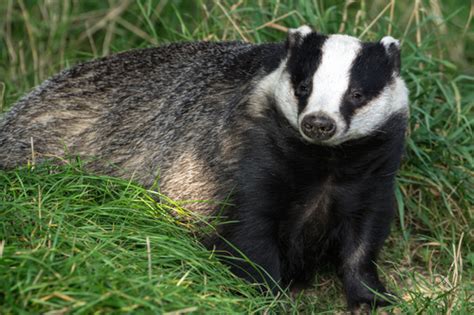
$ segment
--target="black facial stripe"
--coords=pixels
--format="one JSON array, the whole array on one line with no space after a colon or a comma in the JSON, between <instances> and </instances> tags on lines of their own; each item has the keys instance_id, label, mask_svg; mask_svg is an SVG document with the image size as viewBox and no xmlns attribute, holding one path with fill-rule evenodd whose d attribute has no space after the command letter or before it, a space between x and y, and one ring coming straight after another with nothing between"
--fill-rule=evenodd
<instances>
[{"instance_id":1,"label":"black facial stripe","mask_svg":"<svg viewBox=\"0 0 474 315\"><path fill-rule=\"evenodd\" d=\"M352 65L350 74L349 87L343 98L340 111L347 125L346 129L348 129L352 118L355 112L360 108L366 105L380 94L384 88L392 83L394 70L396 73L396 61L394 56L389 56L384 46L380 43L363 43L362 48ZM358 91L362 96L359 100L352 97L353 91Z\"/></svg>"},{"instance_id":2,"label":"black facial stripe","mask_svg":"<svg viewBox=\"0 0 474 315\"><path fill-rule=\"evenodd\" d=\"M322 53L321 49L327 37L317 33L311 33L304 37L303 41L290 48L290 56L287 65L287 69L290 74L293 88L296 91L302 82L308 86L307 94L299 97L298 100L298 112L300 113L305 107L312 90L312 82L313 76L320 64L322 57Z\"/></svg>"}]
</instances>

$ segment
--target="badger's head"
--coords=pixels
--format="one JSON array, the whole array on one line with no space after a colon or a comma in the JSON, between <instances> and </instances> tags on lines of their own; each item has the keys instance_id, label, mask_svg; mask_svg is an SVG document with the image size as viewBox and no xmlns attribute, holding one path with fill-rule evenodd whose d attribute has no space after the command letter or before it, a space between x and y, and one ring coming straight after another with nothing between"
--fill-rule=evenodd
<instances>
[{"instance_id":1,"label":"badger's head","mask_svg":"<svg viewBox=\"0 0 474 315\"><path fill-rule=\"evenodd\" d=\"M284 63L280 66L274 92L277 105L280 111L307 142L329 145L336 145L352 139L357 139L375 133L382 124L395 115L408 112L408 94L405 84L400 76L400 57L399 42L388 35L377 42L362 42L356 38L345 35L324 35L314 32L307 25L289 31L287 43L288 54Z\"/></svg>"}]
</instances>

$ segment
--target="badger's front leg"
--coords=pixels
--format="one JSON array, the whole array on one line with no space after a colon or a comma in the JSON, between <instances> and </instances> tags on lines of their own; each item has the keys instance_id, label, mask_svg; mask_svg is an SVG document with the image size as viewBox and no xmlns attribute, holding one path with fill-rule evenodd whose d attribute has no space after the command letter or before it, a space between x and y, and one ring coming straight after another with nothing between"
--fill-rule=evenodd
<instances>
[{"instance_id":1,"label":"badger's front leg","mask_svg":"<svg viewBox=\"0 0 474 315\"><path fill-rule=\"evenodd\" d=\"M366 202L369 206L361 213L351 213L343 223L340 252L341 262L341 274L349 310L355 310L363 304L367 304L372 307L389 305L393 300L393 296L388 295L387 291L379 279L377 271L376 260L378 253L389 233L390 225L394 215L394 209L393 194L391 193L386 197L380 191L373 191L372 196L373 200Z\"/></svg>"},{"instance_id":2,"label":"badger's front leg","mask_svg":"<svg viewBox=\"0 0 474 315\"><path fill-rule=\"evenodd\" d=\"M225 252L234 257L224 258L224 262L230 265L232 272L238 276L252 283L265 283L269 285L275 293L277 290L277 284L280 280L280 253L277 245L276 236L275 225L268 221L270 219L257 215L250 215L247 217L242 217L237 223L230 223L225 227L226 231L221 234L223 238L217 242L217 249ZM246 256L252 263L243 260L242 254ZM256 209L247 209L244 211L260 211Z\"/></svg>"},{"instance_id":3,"label":"badger's front leg","mask_svg":"<svg viewBox=\"0 0 474 315\"><path fill-rule=\"evenodd\" d=\"M270 146L254 145L244 154L245 158L241 162L235 192L232 199L234 206L229 211L229 218L232 223L224 224L221 230L221 235L225 241L221 239L217 243L217 249L224 250L236 257L242 257L241 252L260 268L256 268L251 264L236 260L227 260L233 272L237 275L254 283L268 283L275 293L281 278L281 255L278 240L279 221L285 216L284 212L288 207L288 192L289 188L288 177L281 174L284 168L268 150Z\"/></svg>"}]
</instances>

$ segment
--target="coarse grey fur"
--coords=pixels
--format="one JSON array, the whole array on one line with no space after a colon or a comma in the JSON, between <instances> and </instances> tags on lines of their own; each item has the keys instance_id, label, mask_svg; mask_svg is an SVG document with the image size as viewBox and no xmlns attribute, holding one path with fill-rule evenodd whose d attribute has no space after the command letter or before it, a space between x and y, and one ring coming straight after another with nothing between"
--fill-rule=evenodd
<instances>
[{"instance_id":1,"label":"coarse grey fur","mask_svg":"<svg viewBox=\"0 0 474 315\"><path fill-rule=\"evenodd\" d=\"M157 48L130 51L102 59L78 65L57 75L44 83L18 102L7 115L0 126L0 169L7 168L26 163L32 156L31 147L35 150L37 158L70 155L77 155L94 159L87 165L93 169L106 174L130 177L149 188L158 177L161 191L173 199L188 200L224 200L233 187L230 175L235 168L239 150L239 133L245 130L246 116L254 115L256 108L243 108L244 103L251 97L255 83L265 74L260 67L259 55L255 55L255 45L238 42L222 43L202 43L174 44ZM205 210L211 206L204 203L195 203L188 206L193 209ZM245 55L253 56L252 63L248 64L249 59Z\"/></svg>"}]
</instances>

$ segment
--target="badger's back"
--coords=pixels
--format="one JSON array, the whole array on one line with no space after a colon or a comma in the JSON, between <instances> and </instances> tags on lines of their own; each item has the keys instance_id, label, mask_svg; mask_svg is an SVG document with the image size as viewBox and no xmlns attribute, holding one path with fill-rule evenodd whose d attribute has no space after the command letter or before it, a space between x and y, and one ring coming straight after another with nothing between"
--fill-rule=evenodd
<instances>
[{"instance_id":1,"label":"badger's back","mask_svg":"<svg viewBox=\"0 0 474 315\"><path fill-rule=\"evenodd\" d=\"M232 158L237 146L235 134L241 123L242 118L236 115L259 78L277 67L282 57L283 46L279 44L254 45L237 42L217 43L196 43L174 44L157 48L130 51L79 65L64 71L44 83L18 102L0 123L0 168L8 168L24 163L30 158L32 146L38 158L54 156L77 155L90 160L89 167L113 175L133 174L134 179L145 185L151 185L157 177L161 178L161 188L175 198L202 199L217 197L213 188L219 180L225 179L225 169L232 166ZM225 141L232 131L232 141ZM241 108L239 116L244 116Z\"/></svg>"}]
</instances>

